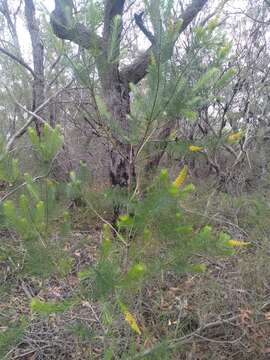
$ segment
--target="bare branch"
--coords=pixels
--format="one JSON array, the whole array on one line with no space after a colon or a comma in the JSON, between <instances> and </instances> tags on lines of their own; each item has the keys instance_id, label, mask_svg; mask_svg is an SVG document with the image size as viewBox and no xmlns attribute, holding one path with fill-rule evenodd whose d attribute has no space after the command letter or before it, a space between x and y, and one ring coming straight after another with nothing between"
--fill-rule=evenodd
<instances>
[{"instance_id":1,"label":"bare branch","mask_svg":"<svg viewBox=\"0 0 270 360\"><path fill-rule=\"evenodd\" d=\"M103 50L103 42L102 38L82 24L78 23L73 24L72 17L72 10L73 6L72 1L68 0L55 0L55 9L51 15L51 24L54 32L56 36L62 39L71 41L86 49L98 49Z\"/></svg>"},{"instance_id":2,"label":"bare branch","mask_svg":"<svg viewBox=\"0 0 270 360\"><path fill-rule=\"evenodd\" d=\"M6 20L10 34L11 34L13 43L14 43L16 51L20 58L21 56L22 58L21 51L18 36L17 32L16 23L17 9L16 11L13 15L13 20L11 16L13 14L12 13L9 7L8 1L6 0L1 0L0 7L0 12L2 13Z\"/></svg>"},{"instance_id":3,"label":"bare branch","mask_svg":"<svg viewBox=\"0 0 270 360\"><path fill-rule=\"evenodd\" d=\"M66 89L72 84L73 80L68 84L68 85L61 89L44 101L44 103L39 106L35 111L36 112L32 112L27 109L22 105L18 103L16 99L10 94L12 97L14 102L19 106L25 111L31 115L31 116L21 128L11 137L6 146L6 150L7 152L11 150L16 140L21 137L25 133L27 129L32 123L38 115L36 114L39 112L54 98L56 97L62 92ZM44 120L40 118L41 119L39 120L44 122Z\"/></svg>"},{"instance_id":4,"label":"bare branch","mask_svg":"<svg viewBox=\"0 0 270 360\"><path fill-rule=\"evenodd\" d=\"M145 53L141 55L130 65L124 68L121 73L121 77L123 82L127 83L131 82L135 84L139 82L145 76L147 72L147 68L149 63L151 51L153 50L153 44ZM182 22L178 35L180 35L188 26L201 10L207 2L209 0L193 0L192 2L182 14L181 16Z\"/></svg>"},{"instance_id":5,"label":"bare branch","mask_svg":"<svg viewBox=\"0 0 270 360\"><path fill-rule=\"evenodd\" d=\"M139 13L141 14L135 14L134 16L135 22L136 24L143 33L148 39L151 43L153 45L155 45L155 38L153 34L148 30L144 24L142 17L143 17L144 13L144 12Z\"/></svg>"},{"instance_id":6,"label":"bare branch","mask_svg":"<svg viewBox=\"0 0 270 360\"><path fill-rule=\"evenodd\" d=\"M9 57L16 62L21 65L31 73L34 78L38 78L38 77L35 73L33 69L22 59L15 55L10 52L2 47L0 47L0 52Z\"/></svg>"}]
</instances>

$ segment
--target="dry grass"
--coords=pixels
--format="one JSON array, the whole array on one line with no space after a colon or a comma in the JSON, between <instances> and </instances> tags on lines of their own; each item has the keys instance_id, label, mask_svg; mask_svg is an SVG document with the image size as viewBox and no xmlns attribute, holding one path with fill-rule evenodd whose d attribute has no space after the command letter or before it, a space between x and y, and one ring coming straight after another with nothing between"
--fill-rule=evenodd
<instances>
[{"instance_id":1,"label":"dry grass","mask_svg":"<svg viewBox=\"0 0 270 360\"><path fill-rule=\"evenodd\" d=\"M254 210L246 207L247 202L251 203L255 199L229 199L225 196L215 194L206 206L202 194L197 194L192 208L208 217L211 222L235 236L248 238L254 245L248 249L240 251L232 257L220 258L207 257L197 254L199 261L207 264L207 269L204 273L196 275L177 275L173 273L165 273L147 283L139 293L129 295L133 311L143 332L142 336L134 334L117 309L109 309L114 315L111 320L106 319L106 310L100 303L91 301L88 289L82 288L78 280L77 273L96 261L96 250L100 239L99 226L87 223L87 216L81 221L76 217L76 230L69 239L67 246L74 260L74 265L70 274L62 279L52 278L42 283L36 279L22 276L8 258L0 263L1 286L0 291L0 335L6 328L8 318L10 324L16 324L24 319L26 323L23 333L8 346L2 359L42 360L81 359L168 359L191 360L228 359L265 360L270 358L270 286L269 247L267 228L268 214L259 201L260 209ZM30 298L34 295L46 300L53 299L60 300L79 295L80 301L64 313L42 318L32 313L29 309ZM258 219L254 219L254 213L258 210ZM195 218L199 215L193 214Z\"/></svg>"}]
</instances>

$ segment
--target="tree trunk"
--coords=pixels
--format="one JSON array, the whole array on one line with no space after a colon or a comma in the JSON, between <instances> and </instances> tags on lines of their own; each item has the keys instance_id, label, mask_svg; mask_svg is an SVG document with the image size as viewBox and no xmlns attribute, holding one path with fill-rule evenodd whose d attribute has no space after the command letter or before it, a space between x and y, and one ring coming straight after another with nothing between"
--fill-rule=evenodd
<instances>
[{"instance_id":1,"label":"tree trunk","mask_svg":"<svg viewBox=\"0 0 270 360\"><path fill-rule=\"evenodd\" d=\"M51 15L51 22L54 33L61 39L69 40L88 50L92 51L97 61L97 66L104 96L105 102L115 125L119 127L120 132L129 133L128 115L130 111L129 82L136 84L146 76L151 53L155 45L153 44L143 55L139 55L131 64L121 70L118 58L123 28L125 0L104 0L104 24L102 36L88 28L84 24L75 22L73 18L73 0L55 0L55 9ZM136 179L136 175L134 166L132 145L130 145L122 137L115 141L115 145L110 148L111 161L110 170L110 177L112 185L122 187L131 187L132 181ZM192 0L191 4L185 9L181 15L182 24L178 32L178 36L182 33L201 10L208 0ZM110 61L108 56L112 38L113 23L117 15L121 20L114 49L115 61ZM154 159L154 164L159 162L160 158ZM167 58L171 57L173 50L171 51ZM142 23L139 27L142 29Z\"/></svg>"},{"instance_id":2,"label":"tree trunk","mask_svg":"<svg viewBox=\"0 0 270 360\"><path fill-rule=\"evenodd\" d=\"M119 132L129 133L129 124L127 115L130 113L130 99L128 86L126 86L117 79L110 78L103 82L103 89L104 97L108 110L109 110L116 128L119 127ZM115 145L110 145L110 178L112 186L129 187L135 182L135 171L133 157L133 151L132 146L120 138L116 140Z\"/></svg>"},{"instance_id":3,"label":"tree trunk","mask_svg":"<svg viewBox=\"0 0 270 360\"><path fill-rule=\"evenodd\" d=\"M40 30L38 21L36 17L36 12L33 0L25 0L25 15L27 23L28 30L30 35L32 47L33 61L34 67L35 77L33 81L33 89L32 110L33 112L43 104L45 100L45 89L44 66L44 47L41 38L40 34ZM35 118L35 122L38 135L42 134L43 124L38 118ZM36 114L42 118L43 110Z\"/></svg>"},{"instance_id":4,"label":"tree trunk","mask_svg":"<svg viewBox=\"0 0 270 360\"><path fill-rule=\"evenodd\" d=\"M109 145L110 159L110 166L109 170L110 178L110 182L113 187L118 187L130 191L133 185L136 181L136 175L134 163L134 155L132 146L127 141L125 142L124 137L120 134L128 134L129 128L128 115L130 111L130 99L128 86L126 86L118 80L118 76L114 77L112 73L108 73L107 79L103 79L102 86L104 98L107 108L110 113L112 121L115 127L112 131L115 141ZM122 210L120 204L116 202L113 207L114 212L112 222L115 226L119 216Z\"/></svg>"}]
</instances>

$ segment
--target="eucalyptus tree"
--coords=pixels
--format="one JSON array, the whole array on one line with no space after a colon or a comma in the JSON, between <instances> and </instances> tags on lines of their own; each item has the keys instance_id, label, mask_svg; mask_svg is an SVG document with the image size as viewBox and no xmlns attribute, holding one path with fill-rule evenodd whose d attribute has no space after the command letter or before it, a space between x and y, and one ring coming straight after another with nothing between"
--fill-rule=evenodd
<instances>
[{"instance_id":1,"label":"eucalyptus tree","mask_svg":"<svg viewBox=\"0 0 270 360\"><path fill-rule=\"evenodd\" d=\"M134 151L136 146L128 138L133 130L133 119L130 115L131 105L130 93L132 85L137 84L147 77L151 61L161 64L171 59L175 45L179 37L203 8L208 0L194 0L184 9L177 14L174 13L174 1L144 1L141 7L141 12L135 14L134 19L138 30L144 34L144 41L150 44L146 50L135 55L133 60L121 58L124 33L127 31L126 12L137 2L121 0L89 1L85 4L88 11L84 11L92 21L92 23L80 21L80 13L75 7L72 0L55 0L55 9L51 15L51 22L54 33L59 38L70 41L76 44L82 49L86 49L94 60L97 71L94 81L98 83L102 100L97 103L97 107L102 101L103 113L107 113L115 130L110 139L110 179L112 184L122 187L130 186L135 177ZM145 12L148 16L150 26L148 27L144 18ZM161 50L161 42L166 42L166 51ZM144 141L149 135L148 130L142 137ZM99 19L99 23L93 24L96 20Z\"/></svg>"}]
</instances>

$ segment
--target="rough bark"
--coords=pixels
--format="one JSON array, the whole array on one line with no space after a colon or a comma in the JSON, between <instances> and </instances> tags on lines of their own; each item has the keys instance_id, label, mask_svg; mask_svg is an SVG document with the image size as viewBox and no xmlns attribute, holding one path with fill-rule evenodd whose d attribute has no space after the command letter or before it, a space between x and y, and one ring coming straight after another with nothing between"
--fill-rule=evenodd
<instances>
[{"instance_id":1,"label":"rough bark","mask_svg":"<svg viewBox=\"0 0 270 360\"><path fill-rule=\"evenodd\" d=\"M104 80L102 78L104 99L111 116L112 120L120 127L121 131L128 132L129 130L128 115L130 111L130 99L128 86L126 86L119 80L119 74L115 77L115 71L107 75ZM133 161L133 153L131 150L130 145L125 143L122 141L116 141L115 145L110 145L110 176L111 184L114 186L126 187L131 185L131 182L135 175L135 171Z\"/></svg>"},{"instance_id":2,"label":"rough bark","mask_svg":"<svg viewBox=\"0 0 270 360\"><path fill-rule=\"evenodd\" d=\"M35 76L33 82L33 92L32 109L33 113L37 109L44 103L45 99L45 89L44 66L44 47L41 38L40 34L40 30L38 21L36 17L36 12L33 0L25 0L25 14L27 25L31 40L32 48L34 70ZM38 134L41 134L43 126L43 123L37 118L35 118L36 127ZM36 114L42 118L42 110Z\"/></svg>"}]
</instances>

